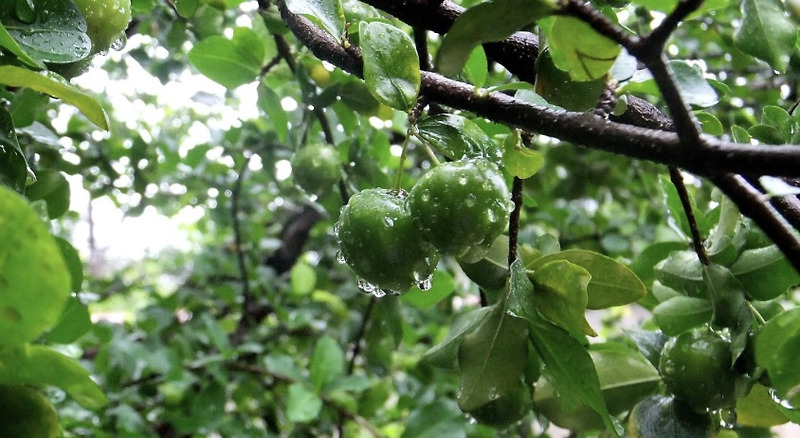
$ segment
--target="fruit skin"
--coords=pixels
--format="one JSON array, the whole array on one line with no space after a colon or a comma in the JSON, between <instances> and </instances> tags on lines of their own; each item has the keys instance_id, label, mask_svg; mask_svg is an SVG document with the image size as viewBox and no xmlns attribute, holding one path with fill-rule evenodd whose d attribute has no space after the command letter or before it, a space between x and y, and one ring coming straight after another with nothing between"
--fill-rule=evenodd
<instances>
[{"instance_id":1,"label":"fruit skin","mask_svg":"<svg viewBox=\"0 0 800 438\"><path fill-rule=\"evenodd\" d=\"M30 387L22 385L0 385L0 436L4 437L25 438L53 438L58 436L59 432L57 413L49 400L36 390Z\"/></svg>"},{"instance_id":2,"label":"fruit skin","mask_svg":"<svg viewBox=\"0 0 800 438\"><path fill-rule=\"evenodd\" d=\"M324 144L313 144L302 148L297 151L292 158L291 162L294 178L298 185L304 189L307 193L320 195L324 194L337 184L341 177L341 162L337 151L334 147Z\"/></svg>"},{"instance_id":3,"label":"fruit skin","mask_svg":"<svg viewBox=\"0 0 800 438\"><path fill-rule=\"evenodd\" d=\"M530 389L521 384L519 388L488 403L468 413L480 423L486 425L499 429L504 429L521 420L530 410L532 405Z\"/></svg>"},{"instance_id":4,"label":"fruit skin","mask_svg":"<svg viewBox=\"0 0 800 438\"><path fill-rule=\"evenodd\" d=\"M482 258L496 238L504 231L510 215L510 193L501 172L495 164L482 159L470 159L441 164L428 172L417 182L410 192L408 202L409 208L425 238L443 253L452 254L467 262L475 262Z\"/></svg>"},{"instance_id":5,"label":"fruit skin","mask_svg":"<svg viewBox=\"0 0 800 438\"><path fill-rule=\"evenodd\" d=\"M735 387L736 373L731 370L731 359L730 344L719 335L708 331L684 332L668 341L663 348L659 364L659 371L667 390L698 412L732 407L735 403Z\"/></svg>"},{"instance_id":6,"label":"fruit skin","mask_svg":"<svg viewBox=\"0 0 800 438\"><path fill-rule=\"evenodd\" d=\"M433 273L439 258L438 253L425 241L414 225L402 194L384 189L367 189L353 196L342 210L335 228L341 254L346 262L357 275L370 284L385 291L400 293L404 292Z\"/></svg>"},{"instance_id":7,"label":"fruit skin","mask_svg":"<svg viewBox=\"0 0 800 438\"><path fill-rule=\"evenodd\" d=\"M91 53L94 54L108 50L112 43L116 40L120 38L131 20L131 0L74 0L75 5L79 8L83 15L87 24L87 34L92 42L92 49Z\"/></svg>"}]
</instances>

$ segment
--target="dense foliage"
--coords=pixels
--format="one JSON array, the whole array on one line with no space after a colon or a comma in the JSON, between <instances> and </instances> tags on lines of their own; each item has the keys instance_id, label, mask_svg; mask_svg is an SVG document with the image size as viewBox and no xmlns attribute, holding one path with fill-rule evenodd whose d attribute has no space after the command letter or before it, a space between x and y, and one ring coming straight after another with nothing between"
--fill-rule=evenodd
<instances>
[{"instance_id":1,"label":"dense foliage","mask_svg":"<svg viewBox=\"0 0 800 438\"><path fill-rule=\"evenodd\" d=\"M576 436L685 437L763 437L783 423L800 423L800 371L796 360L800 323L795 286L800 285L800 148L798 8L795 0L461 0L132 0L0 0L0 406L0 436L371 436L410 437L559 436L567 429ZM131 218L154 213L174 218L195 215L182 248L142 257L124 266L104 264L92 236L88 249L75 236L82 225L96 226L91 206L106 199ZM75 200L78 187L91 195L88 211ZM203 84L182 95L186 83Z\"/></svg>"}]
</instances>

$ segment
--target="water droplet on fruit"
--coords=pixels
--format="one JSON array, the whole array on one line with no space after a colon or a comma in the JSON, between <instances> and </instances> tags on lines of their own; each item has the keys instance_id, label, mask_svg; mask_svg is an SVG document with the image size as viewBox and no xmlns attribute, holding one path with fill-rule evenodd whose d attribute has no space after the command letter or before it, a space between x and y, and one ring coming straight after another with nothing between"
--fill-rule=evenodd
<instances>
[{"instance_id":1,"label":"water droplet on fruit","mask_svg":"<svg viewBox=\"0 0 800 438\"><path fill-rule=\"evenodd\" d=\"M388 216L383 218L383 221L386 226L390 228L394 226L394 219Z\"/></svg>"},{"instance_id":2,"label":"water droplet on fruit","mask_svg":"<svg viewBox=\"0 0 800 438\"><path fill-rule=\"evenodd\" d=\"M127 42L127 38L124 32L120 34L119 38L113 41L110 47L112 49L116 51L121 51L125 46Z\"/></svg>"},{"instance_id":3,"label":"water droplet on fruit","mask_svg":"<svg viewBox=\"0 0 800 438\"><path fill-rule=\"evenodd\" d=\"M333 229L334 235L338 237L339 235L339 231L341 227L340 223L338 222L336 222Z\"/></svg>"},{"instance_id":4,"label":"water droplet on fruit","mask_svg":"<svg viewBox=\"0 0 800 438\"><path fill-rule=\"evenodd\" d=\"M429 190L425 189L426 190L423 190L420 196L422 201L424 202L428 202L430 199L430 194Z\"/></svg>"},{"instance_id":5,"label":"water droplet on fruit","mask_svg":"<svg viewBox=\"0 0 800 438\"><path fill-rule=\"evenodd\" d=\"M473 194L468 194L466 199L465 202L466 206L470 207L474 207L476 205L477 201L476 196Z\"/></svg>"},{"instance_id":6,"label":"water droplet on fruit","mask_svg":"<svg viewBox=\"0 0 800 438\"><path fill-rule=\"evenodd\" d=\"M366 280L362 278L358 278L357 281L357 286L365 293L371 294L372 293L377 289L377 287Z\"/></svg>"},{"instance_id":7,"label":"water droplet on fruit","mask_svg":"<svg viewBox=\"0 0 800 438\"><path fill-rule=\"evenodd\" d=\"M344 264L348 262L347 261L342 251L341 250L337 250L336 255L336 259L340 264Z\"/></svg>"},{"instance_id":8,"label":"water droplet on fruit","mask_svg":"<svg viewBox=\"0 0 800 438\"><path fill-rule=\"evenodd\" d=\"M734 409L723 409L718 412L719 417L719 421L720 427L727 429L731 429L735 428L737 420L737 415Z\"/></svg>"},{"instance_id":9,"label":"water droplet on fruit","mask_svg":"<svg viewBox=\"0 0 800 438\"><path fill-rule=\"evenodd\" d=\"M493 210L489 209L490 210L487 210L486 216L487 220L491 223L495 223L498 219L497 220L497 216Z\"/></svg>"},{"instance_id":10,"label":"water droplet on fruit","mask_svg":"<svg viewBox=\"0 0 800 438\"><path fill-rule=\"evenodd\" d=\"M458 177L458 181L460 185L466 185L468 182L468 177L465 175L461 175Z\"/></svg>"}]
</instances>

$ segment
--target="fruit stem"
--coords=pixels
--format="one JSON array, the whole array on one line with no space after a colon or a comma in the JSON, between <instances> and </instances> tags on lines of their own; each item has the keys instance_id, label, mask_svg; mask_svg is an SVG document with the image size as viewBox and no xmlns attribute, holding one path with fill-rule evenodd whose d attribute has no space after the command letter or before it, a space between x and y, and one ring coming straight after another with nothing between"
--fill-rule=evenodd
<instances>
[{"instance_id":1,"label":"fruit stem","mask_svg":"<svg viewBox=\"0 0 800 438\"><path fill-rule=\"evenodd\" d=\"M410 139L411 135L411 129L409 129L406 134L403 144L398 167L396 177L394 188L396 190L400 190L401 186L402 176L404 168L404 164L407 157L407 152Z\"/></svg>"},{"instance_id":2,"label":"fruit stem","mask_svg":"<svg viewBox=\"0 0 800 438\"><path fill-rule=\"evenodd\" d=\"M766 320L763 317L758 311L752 304L750 301L745 300L745 304L756 319L760 325L762 325L766 324Z\"/></svg>"}]
</instances>

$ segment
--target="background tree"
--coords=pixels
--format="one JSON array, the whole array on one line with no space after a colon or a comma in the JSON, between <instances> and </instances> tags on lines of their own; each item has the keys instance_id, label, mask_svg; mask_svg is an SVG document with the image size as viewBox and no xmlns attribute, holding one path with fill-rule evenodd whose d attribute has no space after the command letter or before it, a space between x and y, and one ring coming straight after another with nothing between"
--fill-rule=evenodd
<instances>
[{"instance_id":1,"label":"background tree","mask_svg":"<svg viewBox=\"0 0 800 438\"><path fill-rule=\"evenodd\" d=\"M558 435L555 425L583 436L769 436L772 426L799 421L795 352L800 330L795 291L800 263L798 190L797 37L794 2L746 0L596 2L529 0L461 1L135 1L86 4L69 0L7 0L0 10L0 234L0 404L24 399L31 423L6 420L21 411L1 409L0 428L20 425L34 436L431 436ZM167 252L106 272L72 232L82 220L68 181L79 181L94 199L111 199L129 217L155 211L174 218L194 211L190 250ZM188 93L184 103L170 97L199 73L217 83ZM125 309L125 321L103 321L104 311Z\"/></svg>"}]
</instances>

